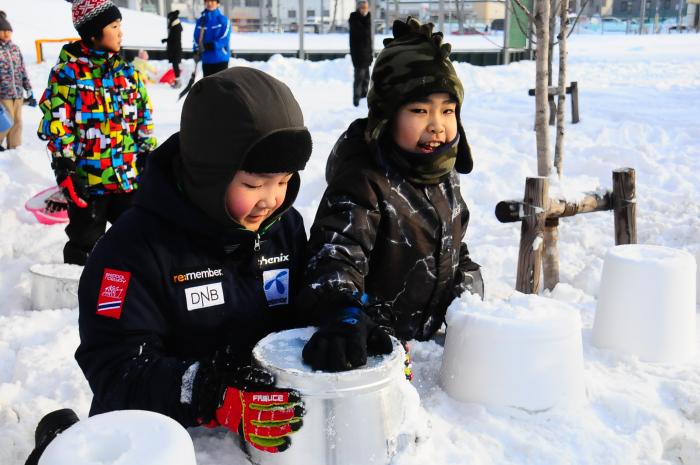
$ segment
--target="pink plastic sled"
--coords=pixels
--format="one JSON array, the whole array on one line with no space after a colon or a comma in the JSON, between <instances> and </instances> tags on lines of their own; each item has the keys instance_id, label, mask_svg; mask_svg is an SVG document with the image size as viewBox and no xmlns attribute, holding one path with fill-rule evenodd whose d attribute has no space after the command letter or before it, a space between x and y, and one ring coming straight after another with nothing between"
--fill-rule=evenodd
<instances>
[{"instance_id":1,"label":"pink plastic sled","mask_svg":"<svg viewBox=\"0 0 700 465\"><path fill-rule=\"evenodd\" d=\"M68 222L68 214L66 209L50 213L47 209L47 202L52 201L58 203L67 203L63 194L58 186L52 186L40 192L28 200L25 204L25 208L33 214L40 223L49 225L51 224L64 223Z\"/></svg>"}]
</instances>

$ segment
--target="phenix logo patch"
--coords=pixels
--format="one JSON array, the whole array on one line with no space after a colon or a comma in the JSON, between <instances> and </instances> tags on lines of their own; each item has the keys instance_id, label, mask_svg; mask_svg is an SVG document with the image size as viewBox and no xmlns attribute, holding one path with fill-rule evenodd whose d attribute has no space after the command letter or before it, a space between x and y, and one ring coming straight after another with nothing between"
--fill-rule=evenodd
<instances>
[{"instance_id":1,"label":"phenix logo patch","mask_svg":"<svg viewBox=\"0 0 700 465\"><path fill-rule=\"evenodd\" d=\"M180 272L175 272L172 276L172 282L176 284L183 283L190 283L195 281L223 277L224 273L222 268L214 268L208 267L204 270L200 269L192 271L189 270Z\"/></svg>"},{"instance_id":2,"label":"phenix logo patch","mask_svg":"<svg viewBox=\"0 0 700 465\"><path fill-rule=\"evenodd\" d=\"M289 254L280 253L279 255L271 258L262 257L257 261L260 267L273 264L283 263L289 261Z\"/></svg>"},{"instance_id":3,"label":"phenix logo patch","mask_svg":"<svg viewBox=\"0 0 700 465\"><path fill-rule=\"evenodd\" d=\"M120 319L123 306L130 279L130 272L105 268L98 297L96 314L116 319Z\"/></svg>"}]
</instances>

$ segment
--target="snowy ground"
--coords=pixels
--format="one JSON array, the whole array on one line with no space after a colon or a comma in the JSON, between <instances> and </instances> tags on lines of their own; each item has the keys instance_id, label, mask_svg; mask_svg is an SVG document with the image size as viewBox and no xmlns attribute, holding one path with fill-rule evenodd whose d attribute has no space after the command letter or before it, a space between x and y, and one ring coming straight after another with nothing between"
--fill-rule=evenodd
<instances>
[{"instance_id":1,"label":"snowy ground","mask_svg":"<svg viewBox=\"0 0 700 465\"><path fill-rule=\"evenodd\" d=\"M613 243L613 222L611 213L595 213L562 220L560 226L561 284L549 297L579 310L583 324L585 404L579 407L556 408L540 414L452 401L437 384L442 348L433 342L412 344L416 386L423 406L411 419L422 426L421 442L400 451L393 464L642 465L700 465L700 357L678 365L650 364L592 346L591 332L604 254ZM568 126L564 179L553 190L573 198L583 191L611 188L611 171L627 165L636 168L639 242L700 252L700 123L697 116L700 99L700 35L622 36L578 36L570 42L569 80L579 81L581 124ZM61 226L41 226L22 206L29 197L54 182L44 144L34 136L40 111L25 106L22 148L0 153L0 371L0 464L21 465L33 446L33 430L44 413L67 406L85 418L92 394L72 356L78 343L77 308L31 312L29 267L35 263L60 263L64 234ZM474 259L483 265L489 302L512 299L520 226L497 223L492 210L499 200L522 198L524 179L536 173L532 99L526 92L534 83L534 63L522 62L503 67L455 65L467 91L462 116L475 156L475 171L463 177L462 192L472 214L467 239ZM352 119L365 115L366 107L351 106L352 65L349 59L313 63L277 57L263 64L232 60L232 65L257 67L285 81L299 99L314 140L314 152L305 172L297 205L309 227L324 186L324 163L332 144ZM42 93L55 52L47 64L33 65L33 41L48 19L29 30L36 16L20 2L0 1L16 31L15 35L24 52L36 95ZM223 432L192 430L199 465L246 464L247 460ZM157 137L162 142L178 128L180 106L174 90L159 84L150 86ZM126 35L141 33L151 42L161 38L161 29L150 31L151 19L132 14L125 22ZM73 35L66 18L54 19L50 30ZM41 8L51 4L67 3L36 1ZM155 63L163 71L167 64Z\"/></svg>"}]
</instances>

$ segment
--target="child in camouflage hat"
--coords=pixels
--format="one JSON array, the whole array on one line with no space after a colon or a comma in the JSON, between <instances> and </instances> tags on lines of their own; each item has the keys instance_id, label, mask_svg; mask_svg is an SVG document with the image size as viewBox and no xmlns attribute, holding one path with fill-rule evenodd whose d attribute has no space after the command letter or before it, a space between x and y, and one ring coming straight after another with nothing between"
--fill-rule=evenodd
<instances>
[{"instance_id":1,"label":"child in camouflage hat","mask_svg":"<svg viewBox=\"0 0 700 465\"><path fill-rule=\"evenodd\" d=\"M423 24L410 17L405 21L394 21L392 39L387 39L373 69L368 97L369 117L355 120L337 142L327 162L326 177L328 183L311 230L310 255L303 300L312 323L321 327L304 348L303 359L315 369L334 371L346 370L366 364L367 354L391 352L390 333L401 339L428 340L442 325L447 307L464 289L483 296L483 284L478 265L471 260L466 244L462 242L470 215L460 193L458 176L472 171L472 156L459 116L464 93L461 83L449 59L451 45L442 43L442 33L432 33L433 24Z\"/></svg>"}]
</instances>

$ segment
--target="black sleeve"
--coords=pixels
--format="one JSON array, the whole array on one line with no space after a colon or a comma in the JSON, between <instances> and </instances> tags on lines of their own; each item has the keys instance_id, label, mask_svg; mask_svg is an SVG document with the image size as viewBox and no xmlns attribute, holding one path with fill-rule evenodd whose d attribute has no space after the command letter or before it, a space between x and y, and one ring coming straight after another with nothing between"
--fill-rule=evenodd
<instances>
[{"instance_id":1,"label":"black sleeve","mask_svg":"<svg viewBox=\"0 0 700 465\"><path fill-rule=\"evenodd\" d=\"M369 257L374 246L380 220L379 189L371 178L360 173L349 173L336 175L323 196L310 234L309 249L309 263L307 269L303 303L307 316L313 324L324 320L324 315L336 308L349 305L356 305L357 300L364 291L364 280L369 268Z\"/></svg>"},{"instance_id":2,"label":"black sleeve","mask_svg":"<svg viewBox=\"0 0 700 465\"><path fill-rule=\"evenodd\" d=\"M187 370L196 361L176 358L166 353L166 342L170 336L168 315L169 307L165 292L167 284L157 258L141 234L132 234L118 223L103 236L90 256L81 278L79 288L79 319L80 345L75 356L90 385L94 395L92 414L121 409L142 409L164 414L187 426L196 425L191 398L190 381L186 375ZM121 311L114 311L118 303Z\"/></svg>"}]
</instances>

